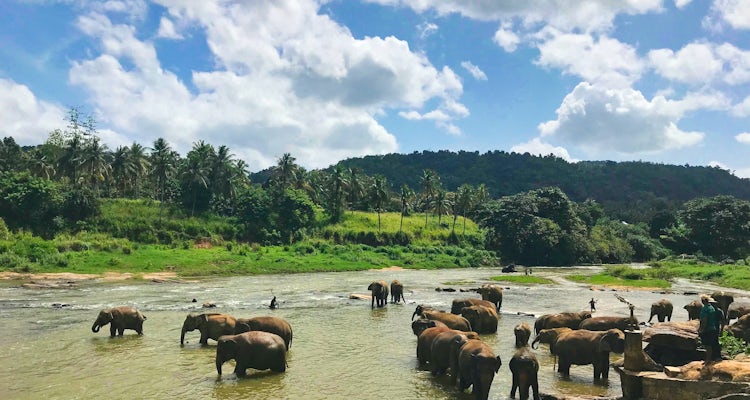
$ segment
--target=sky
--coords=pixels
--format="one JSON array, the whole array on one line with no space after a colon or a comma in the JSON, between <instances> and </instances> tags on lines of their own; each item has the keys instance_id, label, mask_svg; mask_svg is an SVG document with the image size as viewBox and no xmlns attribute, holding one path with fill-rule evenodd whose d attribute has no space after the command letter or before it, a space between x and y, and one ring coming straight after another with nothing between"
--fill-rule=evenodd
<instances>
[{"instance_id":1,"label":"sky","mask_svg":"<svg viewBox=\"0 0 750 400\"><path fill-rule=\"evenodd\" d=\"M323 168L349 157L428 150L502 151L559 156L572 162L583 160L646 161L659 163L719 166L740 177L750 178L750 0L242 0L1 0L0 5L0 137L11 136L21 145L42 144L54 128L64 129L66 112L73 106L96 119L99 137L111 150L137 142L147 147L161 136L183 155L200 139L215 146L225 145L254 172L272 165L286 152L307 168Z\"/></svg>"}]
</instances>

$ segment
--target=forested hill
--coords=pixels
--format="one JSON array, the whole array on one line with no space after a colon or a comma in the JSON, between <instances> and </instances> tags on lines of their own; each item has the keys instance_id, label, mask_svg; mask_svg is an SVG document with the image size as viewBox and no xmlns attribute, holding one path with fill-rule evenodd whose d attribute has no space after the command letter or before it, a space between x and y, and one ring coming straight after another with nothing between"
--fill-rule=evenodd
<instances>
[{"instance_id":1,"label":"forested hill","mask_svg":"<svg viewBox=\"0 0 750 400\"><path fill-rule=\"evenodd\" d=\"M721 194L731 195L743 199L750 199L750 180L738 178L725 170L713 167L668 165L642 162L586 161L571 163L553 156L542 157L501 151L495 151L482 154L475 152L426 151L407 154L393 154L347 159L337 164L349 168L358 168L371 177L378 174L385 176L394 190L398 191L403 183L418 191L421 177L426 169L435 170L445 190L454 191L462 184L478 185L484 183L492 197L508 195L548 186L558 186L573 200L578 202L593 198L611 212L626 218L632 209L640 209L636 214L650 214L650 210L678 205L685 201L698 197L708 197Z\"/></svg>"}]
</instances>

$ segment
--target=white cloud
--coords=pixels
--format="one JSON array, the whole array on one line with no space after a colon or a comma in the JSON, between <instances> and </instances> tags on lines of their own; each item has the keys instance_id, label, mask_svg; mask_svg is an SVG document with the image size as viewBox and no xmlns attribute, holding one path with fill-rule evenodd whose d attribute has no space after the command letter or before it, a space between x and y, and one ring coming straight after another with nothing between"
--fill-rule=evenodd
<instances>
[{"instance_id":1,"label":"white cloud","mask_svg":"<svg viewBox=\"0 0 750 400\"><path fill-rule=\"evenodd\" d=\"M511 53L516 50L521 40L519 36L510 29L511 27L509 23L503 23L494 35L493 40L507 52Z\"/></svg>"},{"instance_id":2,"label":"white cloud","mask_svg":"<svg viewBox=\"0 0 750 400\"><path fill-rule=\"evenodd\" d=\"M169 19L163 16L160 20L159 29L158 27L157 37L161 38L172 39L183 39L183 37L176 29L173 22Z\"/></svg>"},{"instance_id":3,"label":"white cloud","mask_svg":"<svg viewBox=\"0 0 750 400\"><path fill-rule=\"evenodd\" d=\"M723 81L731 85L738 85L748 83L750 83L750 51L740 49L729 43L724 43L716 48L716 53L725 62L725 72L723 77Z\"/></svg>"},{"instance_id":4,"label":"white cloud","mask_svg":"<svg viewBox=\"0 0 750 400\"><path fill-rule=\"evenodd\" d=\"M438 27L436 24L427 22L421 22L417 27L419 34L420 38L423 40L430 36L438 31Z\"/></svg>"},{"instance_id":5,"label":"white cloud","mask_svg":"<svg viewBox=\"0 0 750 400\"><path fill-rule=\"evenodd\" d=\"M649 101L640 92L630 88L610 89L583 82L567 95L557 110L557 119L540 124L539 129L543 137L554 135L555 138L590 151L612 151L629 154L655 152L671 149L693 146L702 141L704 134L700 132L683 131L676 126L685 113L692 110L725 106L725 99L718 95L702 94L689 95L677 102L657 95Z\"/></svg>"},{"instance_id":6,"label":"white cloud","mask_svg":"<svg viewBox=\"0 0 750 400\"><path fill-rule=\"evenodd\" d=\"M486 80L488 79L486 75L479 67L468 61L462 61L461 66L472 75L475 79L480 80Z\"/></svg>"},{"instance_id":7,"label":"white cloud","mask_svg":"<svg viewBox=\"0 0 750 400\"><path fill-rule=\"evenodd\" d=\"M691 43L682 48L676 53L669 49L662 49L652 50L648 53L648 57L651 64L659 74L669 79L687 83L703 84L709 82L722 71L722 62L716 57L710 44L704 43Z\"/></svg>"},{"instance_id":8,"label":"white cloud","mask_svg":"<svg viewBox=\"0 0 750 400\"><path fill-rule=\"evenodd\" d=\"M545 156L551 154L570 162L577 162L578 160L571 158L568 152L565 148L551 145L551 144L544 142L539 138L534 138L528 142L522 143L511 147L510 151L522 154L527 152L533 155Z\"/></svg>"},{"instance_id":9,"label":"white cloud","mask_svg":"<svg viewBox=\"0 0 750 400\"><path fill-rule=\"evenodd\" d=\"M37 99L33 92L26 86L7 79L0 78L0 128L0 137L12 136L19 145L36 145L45 142L49 132L57 128L65 127L65 111L58 105Z\"/></svg>"},{"instance_id":10,"label":"white cloud","mask_svg":"<svg viewBox=\"0 0 750 400\"><path fill-rule=\"evenodd\" d=\"M750 144L750 133L747 132L743 132L735 136L736 141L745 144Z\"/></svg>"},{"instance_id":11,"label":"white cloud","mask_svg":"<svg viewBox=\"0 0 750 400\"><path fill-rule=\"evenodd\" d=\"M712 7L712 14L707 22L709 26L713 24L718 20L720 24L727 24L737 30L750 29L750 3L746 0L714 0Z\"/></svg>"},{"instance_id":12,"label":"white cloud","mask_svg":"<svg viewBox=\"0 0 750 400\"><path fill-rule=\"evenodd\" d=\"M680 9L684 8L686 6L692 2L692 0L674 0L674 3L677 8Z\"/></svg>"},{"instance_id":13,"label":"white cloud","mask_svg":"<svg viewBox=\"0 0 750 400\"><path fill-rule=\"evenodd\" d=\"M145 145L161 135L183 153L198 139L228 146L255 169L266 167L285 152L291 152L306 168L325 167L343 158L397 151L396 139L375 118L388 110L414 112L454 135L461 133L453 121L469 114L460 100L463 90L460 78L449 68L436 69L423 54L412 52L406 42L393 37L355 39L347 28L318 13L318 5L315 1L221 3L197 1L158 0L166 8L172 21L179 26L190 25L203 30L217 69L192 73L193 94L176 75L161 68L153 43L140 41L133 26L113 24L104 14L90 14L79 19L78 26L85 33L100 39L101 54L86 60L73 61L69 80L86 90L102 116L111 127Z\"/></svg>"},{"instance_id":14,"label":"white cloud","mask_svg":"<svg viewBox=\"0 0 750 400\"><path fill-rule=\"evenodd\" d=\"M565 33L552 29L544 29L538 36L542 41L538 46L540 54L537 64L546 67L560 68L567 74L578 76L589 82L605 84L614 87L628 86L639 79L644 67L634 48L617 40L604 36L595 39L592 35L584 34Z\"/></svg>"},{"instance_id":15,"label":"white cloud","mask_svg":"<svg viewBox=\"0 0 750 400\"><path fill-rule=\"evenodd\" d=\"M718 161L710 161L707 166L716 167L725 170L731 174L736 176L740 178L750 178L750 168L745 168L733 169Z\"/></svg>"},{"instance_id":16,"label":"white cloud","mask_svg":"<svg viewBox=\"0 0 750 400\"><path fill-rule=\"evenodd\" d=\"M473 19L485 21L499 21L518 18L527 26L543 22L560 29L567 31L580 30L588 32L606 30L611 28L615 17L619 14L627 14L634 15L655 12L662 10L662 0L632 0L612 1L590 0L548 0L526 1L476 1L454 0L366 0L370 2L393 6L409 7L418 12L432 10L441 15L446 15L455 13Z\"/></svg>"},{"instance_id":17,"label":"white cloud","mask_svg":"<svg viewBox=\"0 0 750 400\"><path fill-rule=\"evenodd\" d=\"M740 103L734 106L731 111L733 115L740 117L746 117L750 116L750 96L748 96Z\"/></svg>"}]
</instances>

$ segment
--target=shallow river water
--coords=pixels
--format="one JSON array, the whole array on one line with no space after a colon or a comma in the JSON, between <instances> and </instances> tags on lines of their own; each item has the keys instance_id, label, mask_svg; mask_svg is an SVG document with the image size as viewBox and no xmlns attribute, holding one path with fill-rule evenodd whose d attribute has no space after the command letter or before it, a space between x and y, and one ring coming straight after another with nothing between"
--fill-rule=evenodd
<instances>
[{"instance_id":1,"label":"shallow river water","mask_svg":"<svg viewBox=\"0 0 750 400\"><path fill-rule=\"evenodd\" d=\"M453 298L478 296L474 293L438 292L435 287L475 288L501 273L496 269L457 269L433 271L403 270L277 275L207 279L191 283L84 283L72 289L27 289L5 285L0 288L0 361L0 399L244 399L471 399L469 392L459 393L444 377L435 378L418 366L415 355L416 337L411 333L410 318L417 304L424 303L448 309ZM295 331L286 373L280 374L250 370L247 378L238 379L233 373L233 361L224 365L224 376L218 377L214 365L215 341L201 347L198 331L187 332L185 346L179 344L181 325L187 313L204 311L200 307L203 301L215 302L219 307L211 310L241 317L272 315L287 319ZM504 362L493 383L489 398L508 398L512 378L507 364L513 353L513 327L523 320L533 326L534 318L516 314L587 310L590 297L598 299L596 315L627 315L629 309L615 298L612 291L591 291L587 286L564 282L554 285L523 286L503 283L506 288L498 334L482 335ZM592 366L572 366L570 379L558 378L546 345L535 351L541 364L539 376L542 393L611 396L621 395L619 376L611 370L608 383L592 384ZM90 329L100 309L120 305L135 305L147 316L142 337L127 329L124 337L110 338L108 325L95 335ZM636 304L636 317L647 321L650 303L661 298L669 298L675 305L674 319L683 320L688 316L682 306L697 297L684 295L683 291L714 289L680 281L671 295L646 291L617 292ZM403 281L407 305L388 304L386 308L370 310L370 301L349 299L351 293L367 294L368 283L377 279ZM536 268L533 275L559 277L574 270ZM281 307L272 311L266 307L275 294ZM70 305L58 309L54 303Z\"/></svg>"}]
</instances>

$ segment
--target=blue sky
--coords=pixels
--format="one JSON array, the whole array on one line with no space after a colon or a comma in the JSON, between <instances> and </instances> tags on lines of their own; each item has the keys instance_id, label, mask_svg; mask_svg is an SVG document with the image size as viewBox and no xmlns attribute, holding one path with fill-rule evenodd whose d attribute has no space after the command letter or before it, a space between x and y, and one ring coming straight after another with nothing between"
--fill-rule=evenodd
<instances>
[{"instance_id":1,"label":"blue sky","mask_svg":"<svg viewBox=\"0 0 750 400\"><path fill-rule=\"evenodd\" d=\"M542 0L532 1L476 0L292 0L288 1L130 0L7 0L0 2L0 136L13 136L19 144L42 144L51 130L65 127L64 115L74 105L96 118L100 136L111 149L136 142L148 146L161 136L184 155L197 140L228 146L255 171L270 166L287 151L307 168L325 167L347 157L424 150L510 151L557 155L570 160L639 160L673 164L714 165L750 178L750 0Z\"/></svg>"}]
</instances>

